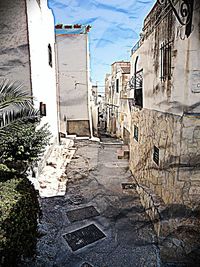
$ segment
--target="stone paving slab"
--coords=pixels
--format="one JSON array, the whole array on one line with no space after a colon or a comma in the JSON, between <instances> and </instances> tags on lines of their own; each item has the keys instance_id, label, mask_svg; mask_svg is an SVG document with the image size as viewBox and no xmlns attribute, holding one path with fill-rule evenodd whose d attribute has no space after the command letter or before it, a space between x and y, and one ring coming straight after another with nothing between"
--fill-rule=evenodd
<instances>
[{"instance_id":1,"label":"stone paving slab","mask_svg":"<svg viewBox=\"0 0 200 267\"><path fill-rule=\"evenodd\" d=\"M126 165L124 160L117 160L117 146L104 146L88 141L76 141L75 145L77 148L74 158L67 166L66 173L68 182L66 192L64 196L41 199L41 204L43 216L40 222L40 232L42 229L43 234L38 240L36 257L34 262L22 266L31 267L80 267L84 262L96 267L161 267L159 255L159 250L156 244L156 237L151 223L142 206L138 195L135 189L127 190L122 190L122 183L134 183L132 176ZM101 215L79 221L70 222L67 216L67 212L74 209L83 208L90 206L94 206ZM91 239L85 234L79 234L72 237L71 234L92 224L96 225L102 233L103 237L97 241L87 244L82 238ZM73 251L63 236L70 233L69 239L73 239L75 244L82 245L78 249Z\"/></svg>"}]
</instances>

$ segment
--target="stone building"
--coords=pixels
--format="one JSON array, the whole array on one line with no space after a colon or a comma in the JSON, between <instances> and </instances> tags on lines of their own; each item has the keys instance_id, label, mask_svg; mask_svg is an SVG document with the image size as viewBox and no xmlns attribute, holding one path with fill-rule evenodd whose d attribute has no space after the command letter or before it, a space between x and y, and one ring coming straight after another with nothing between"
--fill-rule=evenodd
<instances>
[{"instance_id":1,"label":"stone building","mask_svg":"<svg viewBox=\"0 0 200 267\"><path fill-rule=\"evenodd\" d=\"M194 255L197 248L195 244L200 235L196 228L199 223L198 212L200 205L200 119L200 18L200 5L198 0L190 1L158 1L144 20L144 24L140 40L132 50L131 63L131 79L130 84L134 97L132 112L130 147L130 167L136 179L141 199L154 223L155 229L160 237L170 236L171 248L170 253L167 254L168 260L182 256L188 259ZM173 238L179 242L180 246L172 244ZM186 236L188 227L193 230Z\"/></svg>"},{"instance_id":2,"label":"stone building","mask_svg":"<svg viewBox=\"0 0 200 267\"><path fill-rule=\"evenodd\" d=\"M91 131L92 127L91 122L91 112L89 103L90 101L89 97L91 93L90 75L89 71L90 67L88 41L88 33L90 29L90 26L76 25L64 25L60 24L55 26L56 30L56 40L57 62L57 66L59 90L59 99L58 101L59 105L60 131L64 134L89 137L92 135Z\"/></svg>"},{"instance_id":3,"label":"stone building","mask_svg":"<svg viewBox=\"0 0 200 267\"><path fill-rule=\"evenodd\" d=\"M106 116L106 130L109 134L111 131L111 118L112 102L112 83L111 85L112 78L111 74L106 74L105 81L105 100Z\"/></svg>"},{"instance_id":4,"label":"stone building","mask_svg":"<svg viewBox=\"0 0 200 267\"><path fill-rule=\"evenodd\" d=\"M128 127L125 128L123 123L124 121L124 116L126 116L126 114L124 114L125 110L126 103L123 103L125 102L120 100L124 97L122 97L122 94L130 78L130 62L122 61L117 61L119 62L114 62L111 66L111 74L107 74L106 76L105 83L105 99L107 107L107 132L120 138L121 138L129 133L126 132Z\"/></svg>"},{"instance_id":5,"label":"stone building","mask_svg":"<svg viewBox=\"0 0 200 267\"><path fill-rule=\"evenodd\" d=\"M50 130L52 134L52 143L57 143L58 139L58 131L57 110L56 93L57 95L56 84L55 57L54 48L55 43L54 24L53 14L47 5L47 0L8 0L4 1L0 1L0 59L1 64L0 71L0 79L8 79L15 82L23 83L24 87L35 97L35 108L39 109L43 106L43 117L41 123L43 124L48 122L50 126Z\"/></svg>"}]
</instances>

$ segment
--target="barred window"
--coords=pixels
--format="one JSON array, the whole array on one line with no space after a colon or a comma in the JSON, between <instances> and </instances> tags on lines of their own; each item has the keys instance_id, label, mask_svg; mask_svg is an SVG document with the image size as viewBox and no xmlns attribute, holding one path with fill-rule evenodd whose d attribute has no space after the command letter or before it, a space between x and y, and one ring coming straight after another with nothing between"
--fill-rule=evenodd
<instances>
[{"instance_id":1,"label":"barred window","mask_svg":"<svg viewBox=\"0 0 200 267\"><path fill-rule=\"evenodd\" d=\"M160 74L161 81L170 80L171 80L171 50L172 52L171 46L171 42L167 42L169 43L162 43L160 50L161 52L161 76Z\"/></svg>"},{"instance_id":2,"label":"barred window","mask_svg":"<svg viewBox=\"0 0 200 267\"><path fill-rule=\"evenodd\" d=\"M138 131L139 133L138 128L135 124L134 126L134 138L138 143Z\"/></svg>"},{"instance_id":3,"label":"barred window","mask_svg":"<svg viewBox=\"0 0 200 267\"><path fill-rule=\"evenodd\" d=\"M50 44L48 44L48 56L49 64L52 68L52 49Z\"/></svg>"},{"instance_id":4,"label":"barred window","mask_svg":"<svg viewBox=\"0 0 200 267\"><path fill-rule=\"evenodd\" d=\"M116 79L116 93L119 93L119 79Z\"/></svg>"},{"instance_id":5,"label":"barred window","mask_svg":"<svg viewBox=\"0 0 200 267\"><path fill-rule=\"evenodd\" d=\"M154 145L153 156L153 160L158 166L159 164L159 148L155 146Z\"/></svg>"}]
</instances>

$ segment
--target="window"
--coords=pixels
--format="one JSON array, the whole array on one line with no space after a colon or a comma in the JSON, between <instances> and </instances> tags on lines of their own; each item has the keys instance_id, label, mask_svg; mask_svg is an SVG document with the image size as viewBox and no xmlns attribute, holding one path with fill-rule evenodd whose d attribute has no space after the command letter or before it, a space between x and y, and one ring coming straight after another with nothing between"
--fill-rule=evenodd
<instances>
[{"instance_id":1,"label":"window","mask_svg":"<svg viewBox=\"0 0 200 267\"><path fill-rule=\"evenodd\" d=\"M153 160L158 166L159 164L159 149L155 146L154 147L153 156Z\"/></svg>"},{"instance_id":2,"label":"window","mask_svg":"<svg viewBox=\"0 0 200 267\"><path fill-rule=\"evenodd\" d=\"M162 44L160 49L161 53L161 77L160 75L161 81L170 80L171 80L171 42L167 42L169 43L164 43Z\"/></svg>"},{"instance_id":3,"label":"window","mask_svg":"<svg viewBox=\"0 0 200 267\"><path fill-rule=\"evenodd\" d=\"M119 79L116 79L116 93L119 93Z\"/></svg>"},{"instance_id":4,"label":"window","mask_svg":"<svg viewBox=\"0 0 200 267\"><path fill-rule=\"evenodd\" d=\"M134 138L138 143L138 128L135 124L134 127Z\"/></svg>"},{"instance_id":5,"label":"window","mask_svg":"<svg viewBox=\"0 0 200 267\"><path fill-rule=\"evenodd\" d=\"M134 101L135 106L137 106L141 108L143 107L143 69L137 70L138 69L138 65L139 57L137 56L135 60L134 69L134 75L131 82L134 90Z\"/></svg>"},{"instance_id":6,"label":"window","mask_svg":"<svg viewBox=\"0 0 200 267\"><path fill-rule=\"evenodd\" d=\"M141 70L135 73L134 82L134 89L135 89L134 93L135 105L141 107L142 109L143 105L143 70Z\"/></svg>"},{"instance_id":7,"label":"window","mask_svg":"<svg viewBox=\"0 0 200 267\"><path fill-rule=\"evenodd\" d=\"M48 56L49 64L52 68L52 49L50 43L48 46Z\"/></svg>"},{"instance_id":8,"label":"window","mask_svg":"<svg viewBox=\"0 0 200 267\"><path fill-rule=\"evenodd\" d=\"M40 115L42 116L46 116L46 104L45 104L42 102L40 102L40 106L39 111L40 109Z\"/></svg>"},{"instance_id":9,"label":"window","mask_svg":"<svg viewBox=\"0 0 200 267\"><path fill-rule=\"evenodd\" d=\"M40 0L36 0L39 6L40 8Z\"/></svg>"}]
</instances>

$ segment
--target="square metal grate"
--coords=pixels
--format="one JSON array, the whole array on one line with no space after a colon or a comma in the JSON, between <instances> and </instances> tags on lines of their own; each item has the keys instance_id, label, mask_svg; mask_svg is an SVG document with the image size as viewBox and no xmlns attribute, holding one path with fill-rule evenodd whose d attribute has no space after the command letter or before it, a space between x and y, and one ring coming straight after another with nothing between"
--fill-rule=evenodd
<instances>
[{"instance_id":1,"label":"square metal grate","mask_svg":"<svg viewBox=\"0 0 200 267\"><path fill-rule=\"evenodd\" d=\"M67 242L70 247L71 247L72 251L75 251L86 246L95 242L107 236L96 226L97 225L91 224L87 226L79 229L70 233L64 234L63 236Z\"/></svg>"},{"instance_id":2,"label":"square metal grate","mask_svg":"<svg viewBox=\"0 0 200 267\"><path fill-rule=\"evenodd\" d=\"M94 267L92 265L86 262L82 264L81 267Z\"/></svg>"},{"instance_id":3,"label":"square metal grate","mask_svg":"<svg viewBox=\"0 0 200 267\"><path fill-rule=\"evenodd\" d=\"M87 207L81 208L73 210L71 210L67 212L67 216L71 223L72 222L78 221L90 218L97 216L99 216L100 215L98 211L96 210L94 206L89 206Z\"/></svg>"},{"instance_id":4,"label":"square metal grate","mask_svg":"<svg viewBox=\"0 0 200 267\"><path fill-rule=\"evenodd\" d=\"M155 146L154 145L153 158L154 162L158 165L159 165L159 149Z\"/></svg>"},{"instance_id":5,"label":"square metal grate","mask_svg":"<svg viewBox=\"0 0 200 267\"><path fill-rule=\"evenodd\" d=\"M136 184L134 183L122 183L122 189L136 189Z\"/></svg>"}]
</instances>

